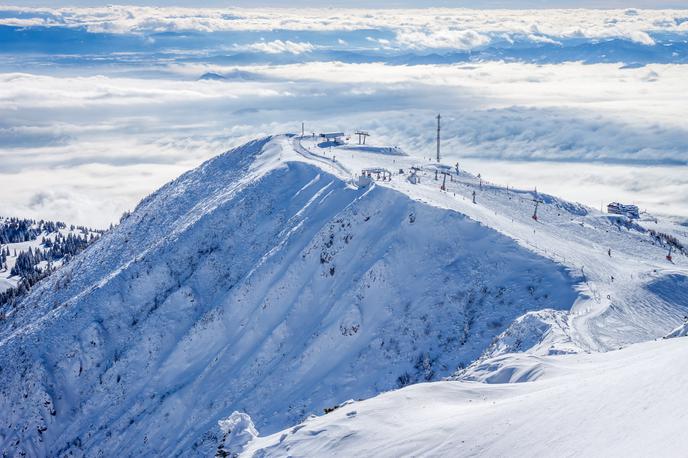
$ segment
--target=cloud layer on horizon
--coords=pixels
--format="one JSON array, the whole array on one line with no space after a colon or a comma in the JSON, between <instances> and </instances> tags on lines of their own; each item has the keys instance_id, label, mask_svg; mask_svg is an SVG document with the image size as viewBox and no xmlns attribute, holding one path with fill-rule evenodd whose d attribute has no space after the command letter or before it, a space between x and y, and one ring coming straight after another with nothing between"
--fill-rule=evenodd
<instances>
[{"instance_id":1,"label":"cloud layer on horizon","mask_svg":"<svg viewBox=\"0 0 688 458\"><path fill-rule=\"evenodd\" d=\"M237 8L199 8L124 6L115 6L88 8L33 8L0 6L0 25L23 27L60 27L83 28L91 32L122 34L151 34L169 32L184 32L269 31L280 30L325 32L362 30L390 30L396 39L388 44L393 46L417 48L472 49L486 45L495 39L511 41L521 36L534 41L549 42L558 39L596 39L619 38L647 45L655 44L650 34L688 34L688 10L591 10L579 9L557 10L484 10L432 8L410 10L282 8L241 9Z\"/></svg>"},{"instance_id":2,"label":"cloud layer on horizon","mask_svg":"<svg viewBox=\"0 0 688 458\"><path fill-rule=\"evenodd\" d=\"M95 209L101 200L108 200L109 209L100 209L100 226L112 220L142 197L142 189L149 191L205 159L256 136L297 130L302 119L313 130L366 128L374 133L376 141L398 145L420 158L432 149L433 113L441 110L445 119L444 148L449 158L487 164L491 161L539 162L581 164L575 168L583 173L587 164L611 164L631 170L640 166L687 171L688 125L682 114L688 104L684 66L656 65L651 68L621 69L613 65L564 64L545 66L526 64L485 63L481 65L415 66L355 65L316 63L281 66L247 67L239 80L204 81L185 77L211 71L220 76L234 69L202 65L175 65L168 68L183 79L163 79L106 77L67 77L25 74L0 74L0 110L14 115L0 120L0 178L6 183L17 183L2 195L4 209L45 212L53 199L63 214L79 221L90 211L67 209L69 193L82 193L73 205ZM655 207L688 216L688 186L673 173L678 202ZM25 183L51 183L52 194L43 189L29 193ZM637 187L637 180L617 180L619 189ZM658 200L656 192L645 190L649 207ZM92 170L109 171L94 179ZM83 180L68 178L82 172ZM100 183L88 191L87 183Z\"/></svg>"},{"instance_id":3,"label":"cloud layer on horizon","mask_svg":"<svg viewBox=\"0 0 688 458\"><path fill-rule=\"evenodd\" d=\"M302 120L312 131L368 129L376 142L397 145L422 160L434 145L434 115L440 110L444 118L443 147L449 161L459 160L492 180L540 189L596 206L598 197L636 202L653 211L688 216L688 118L688 65L684 63L688 11L497 11L457 10L378 11L310 10L207 10L166 8L28 9L1 7L0 24L25 24L29 28L0 29L10 41L0 58L0 144L0 213L105 226L161 184L208 158L254 137L299 130ZM612 63L581 63L592 48L584 46L550 63L546 58L569 44L593 45L609 37L626 41L601 42L594 52L611 55ZM487 59L473 50L499 41L503 47ZM517 59L524 46L534 47L545 59ZM445 52L479 56L471 60L447 61ZM26 47L28 39L34 39L48 51ZM116 36L92 34L83 29L116 32ZM150 40L166 43L160 47L144 48ZM400 59L400 50L413 53L411 59ZM275 33L274 28L291 28L289 34ZM634 61L640 52L649 57L643 62ZM30 24L50 25L49 32ZM237 33L206 32L231 29Z\"/></svg>"}]
</instances>

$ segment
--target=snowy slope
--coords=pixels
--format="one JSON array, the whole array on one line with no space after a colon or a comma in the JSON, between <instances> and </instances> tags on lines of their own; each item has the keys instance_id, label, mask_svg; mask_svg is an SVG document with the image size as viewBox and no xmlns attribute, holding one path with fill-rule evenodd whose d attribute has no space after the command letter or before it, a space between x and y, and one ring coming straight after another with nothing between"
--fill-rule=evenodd
<instances>
[{"instance_id":1,"label":"snowy slope","mask_svg":"<svg viewBox=\"0 0 688 458\"><path fill-rule=\"evenodd\" d=\"M436 167L433 158L422 158L419 154L384 158L381 154L347 153L337 148L318 148L317 141L306 139L301 141L295 140L296 147L305 149L312 155L336 158L337 170L349 170L356 175L362 168L385 167L395 174L391 181L378 181L377 185L391 188L438 207L457 211L516 240L519 244L568 268L571 275L582 279L579 299L565 319L565 327L554 325L565 331L566 335L551 333L550 337L557 342L572 342L575 347L588 351L603 351L664 336L681 323L688 309L688 258L683 254L674 254L672 263L667 260L668 246L657 241L650 234L649 229L665 231L681 240L685 240L685 226L652 218L637 223L531 190L516 190L508 188L507 184L495 185L464 171L456 177L453 163ZM411 184L407 178L411 166L422 167L420 184ZM436 169L453 172L454 177L446 180L446 191L441 191L442 175L435 180ZM540 200L537 222L533 220L534 199ZM471 199L476 192L476 203ZM403 168L405 175L397 174Z\"/></svg>"},{"instance_id":2,"label":"snowy slope","mask_svg":"<svg viewBox=\"0 0 688 458\"><path fill-rule=\"evenodd\" d=\"M395 158L392 167L422 166L421 183L412 185L400 175L377 185L393 187L440 207L455 209L518 240L521 244L581 274L580 296L570 312L554 310L530 311L517 319L491 343L481 357L468 367L458 371L451 381L416 385L360 402L346 402L333 412L271 435L256 438L258 431L247 436L245 424L224 439L223 450L243 452L245 456L539 456L682 456L686 446L682 432L688 425L688 417L679 406L685 403L686 365L685 316L688 309L688 278L684 254L667 259L667 243L652 236L651 230L666 233L684 242L686 227L646 216L638 223L571 204L536 192L516 191L486 183L467 173L455 175L442 192L434 176L435 166L415 159ZM352 157L337 156L344 166L371 167L381 161L361 155ZM533 199L541 200L537 221L532 219ZM581 352L608 350L633 343L624 350L589 354ZM636 343L664 336L680 338L648 343ZM329 154L311 145L305 145L314 154Z\"/></svg>"},{"instance_id":3,"label":"snowy slope","mask_svg":"<svg viewBox=\"0 0 688 458\"><path fill-rule=\"evenodd\" d=\"M10 288L16 287L21 277L17 275L11 275L11 271L15 264L18 255L31 249L42 249L42 240L48 240L54 242L59 232L65 238L70 235L77 236L98 236L100 232L94 231L82 231L81 228L71 227L62 227L53 232L48 232L44 231L38 234L36 238L33 240L23 242L0 244L0 249L8 249L10 253L7 259L7 269L0 268L0 293ZM63 264L63 259L53 261L52 268L58 268ZM0 216L0 225L9 218ZM37 225L32 226L37 228Z\"/></svg>"},{"instance_id":4,"label":"snowy slope","mask_svg":"<svg viewBox=\"0 0 688 458\"><path fill-rule=\"evenodd\" d=\"M222 436L216 422L235 411L246 411L263 433L275 432L349 398L364 398L414 382L439 379L474 361L513 320L531 310L569 310L580 297L581 277L498 231L458 213L423 202L423 195L401 192L391 186L354 187L349 182L354 167L309 153L287 136L256 141L218 157L185 174L145 199L127 219L55 274L39 284L0 325L0 449L37 455L96 455L116 450L121 456L213 454ZM371 152L386 161L404 158Z\"/></svg>"},{"instance_id":5,"label":"snowy slope","mask_svg":"<svg viewBox=\"0 0 688 458\"><path fill-rule=\"evenodd\" d=\"M519 359L521 372L529 372L532 359L548 367L543 376L529 383L489 384L470 382L440 382L419 384L363 401L350 403L324 416L310 419L288 430L249 441L243 456L504 456L603 456L607 457L652 456L683 457L688 446L685 430L688 420L686 386L688 382L688 343L682 338L634 345L624 350L601 353L540 357L523 355Z\"/></svg>"},{"instance_id":6,"label":"snowy slope","mask_svg":"<svg viewBox=\"0 0 688 458\"><path fill-rule=\"evenodd\" d=\"M252 142L218 157L185 174L147 198L121 224L41 284L0 323L0 449L37 455L96 455L116 449L122 455L212 455L220 443L232 442L231 425L245 425L245 437L252 437L251 420L263 435L276 432L348 399L367 398L405 385L454 375L465 382L415 387L421 397L432 396L436 387L459 393L467 386L507 393L523 388L485 388L474 381L497 383L543 379L560 358L587 358L575 352L606 350L665 336L682 324L687 308L686 287L688 264L683 253L666 260L666 247L642 226L546 195L496 186L467 173L453 174L442 192L434 178L436 165L391 148L319 147L314 140L280 136ZM385 168L393 172L392 180L354 186L363 167ZM422 165L420 184L411 184L407 178L410 165ZM537 222L532 219L533 198L540 200ZM251 416L234 416L218 426L236 410ZM341 448L340 453L349 455L357 449Z\"/></svg>"},{"instance_id":7,"label":"snowy slope","mask_svg":"<svg viewBox=\"0 0 688 458\"><path fill-rule=\"evenodd\" d=\"M675 329L664 338L669 338L684 337L688 336L688 315L686 318L686 322L680 326Z\"/></svg>"}]
</instances>

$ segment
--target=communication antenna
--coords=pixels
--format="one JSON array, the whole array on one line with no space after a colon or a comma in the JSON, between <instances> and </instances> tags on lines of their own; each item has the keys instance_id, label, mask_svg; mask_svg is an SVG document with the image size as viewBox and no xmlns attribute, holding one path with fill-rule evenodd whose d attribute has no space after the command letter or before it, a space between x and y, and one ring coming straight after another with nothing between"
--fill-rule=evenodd
<instances>
[{"instance_id":1,"label":"communication antenna","mask_svg":"<svg viewBox=\"0 0 688 458\"><path fill-rule=\"evenodd\" d=\"M305 133L305 124L306 123L302 122L302 133L301 137L303 138Z\"/></svg>"},{"instance_id":2,"label":"communication antenna","mask_svg":"<svg viewBox=\"0 0 688 458\"><path fill-rule=\"evenodd\" d=\"M437 120L437 147L436 160L439 164L440 160L440 131L441 127L440 126L441 116L439 113L436 118Z\"/></svg>"}]
</instances>

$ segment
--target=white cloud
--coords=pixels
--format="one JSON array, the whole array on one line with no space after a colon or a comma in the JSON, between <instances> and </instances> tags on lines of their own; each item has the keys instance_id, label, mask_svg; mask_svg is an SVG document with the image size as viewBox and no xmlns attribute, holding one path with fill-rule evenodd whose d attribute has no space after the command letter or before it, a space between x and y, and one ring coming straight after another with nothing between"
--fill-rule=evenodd
<instances>
[{"instance_id":1,"label":"white cloud","mask_svg":"<svg viewBox=\"0 0 688 458\"><path fill-rule=\"evenodd\" d=\"M634 30L627 33L625 37L632 41L645 45L652 46L656 44L655 40L650 37L647 33L641 30Z\"/></svg>"},{"instance_id":2,"label":"white cloud","mask_svg":"<svg viewBox=\"0 0 688 458\"><path fill-rule=\"evenodd\" d=\"M498 161L474 159L463 159L463 166L480 173L489 181L524 189L531 189L536 186L538 191L552 194L596 208L611 201L619 201L637 204L643 210L647 209L659 214L688 216L688 203L685 190L688 186L688 167L672 167L650 166L642 168L619 164L557 163Z\"/></svg>"},{"instance_id":3,"label":"white cloud","mask_svg":"<svg viewBox=\"0 0 688 458\"><path fill-rule=\"evenodd\" d=\"M405 30L397 32L396 41L400 46L415 49L429 48L446 49L471 50L486 45L490 42L490 38L473 30L441 30L421 30L411 31Z\"/></svg>"},{"instance_id":4,"label":"white cloud","mask_svg":"<svg viewBox=\"0 0 688 458\"><path fill-rule=\"evenodd\" d=\"M7 12L0 20L0 24L22 26L30 25L84 27L93 32L126 33L149 33L169 31L259 31L292 30L314 31L391 30L401 38L400 43L414 43L414 37L427 45L436 43L441 47L455 47L459 49L484 45L488 36L506 34L525 36L548 37L554 40L573 37L602 38L623 38L646 44L652 44L651 33L686 33L688 22L679 20L686 15L686 10L638 10L632 15L623 10L588 10L582 9L560 10L481 10L432 8L412 10L398 9L391 10L287 8L277 9L232 9L114 6L98 8L26 8L3 6L0 10Z\"/></svg>"},{"instance_id":5,"label":"white cloud","mask_svg":"<svg viewBox=\"0 0 688 458\"><path fill-rule=\"evenodd\" d=\"M288 40L284 41L280 40L273 40L275 41L263 42L258 42L242 46L236 46L236 49L267 53L270 54L277 54L281 53L300 54L310 52L314 50L315 46L307 42L293 42Z\"/></svg>"},{"instance_id":6,"label":"white cloud","mask_svg":"<svg viewBox=\"0 0 688 458\"><path fill-rule=\"evenodd\" d=\"M653 210L688 214L688 187L685 164L688 147L688 65L668 64L622 69L618 65L573 63L542 65L488 61L453 65L421 65L351 64L332 62L230 66L203 63L205 47L200 47L150 63L145 55L138 65L66 65L52 69L53 63L23 69L25 54L5 57L0 69L14 58L25 73L0 72L0 163L0 209L6 213L102 225L112 221L164 181L237 144L260 135L299 130L302 119L314 130L365 128L374 133L373 141L395 144L420 157L432 150L434 114L440 110L446 121L443 137L447 157L457 158L496 181L536 182L543 190L592 204L599 196L638 202ZM336 43L350 51L361 45L392 58L409 50L472 50L505 42L518 46L524 41L555 44L574 38L592 39L621 38L652 47L660 34L688 33L688 11L639 10L631 15L624 11L584 10L492 11L446 9L373 11L300 9L266 10L154 8L132 7L37 9L1 7L0 24L84 27L93 31L144 34L160 31L260 31L230 48L296 61L318 49L320 56ZM207 71L227 76L223 81L197 81ZM322 43L310 32L324 31Z\"/></svg>"},{"instance_id":7,"label":"white cloud","mask_svg":"<svg viewBox=\"0 0 688 458\"><path fill-rule=\"evenodd\" d=\"M11 196L1 196L3 214L40 219L50 219L105 228L125 211L132 209L141 198L157 187L185 171L183 166L175 165L157 166L152 174L149 165L143 164L124 166L110 166L99 164L90 164L72 167L65 167L55 170L32 168L21 173L0 173L0 179L3 184L3 194L11 189Z\"/></svg>"},{"instance_id":8,"label":"white cloud","mask_svg":"<svg viewBox=\"0 0 688 458\"><path fill-rule=\"evenodd\" d=\"M562 45L563 44L559 41L555 40L546 36L533 34L531 34L527 36L528 40L529 40L535 43L542 43L558 45Z\"/></svg>"},{"instance_id":9,"label":"white cloud","mask_svg":"<svg viewBox=\"0 0 688 458\"><path fill-rule=\"evenodd\" d=\"M650 68L620 69L615 65L556 64L552 65L488 62L478 64L401 66L323 62L317 63L242 68L257 80L197 81L204 72L228 73L235 67L177 64L169 68L182 79L53 76L21 74L0 74L0 110L11 115L0 119L0 207L4 212L59 218L85 224L96 214L99 224L116 220L121 212L168 179L241 142L261 135L298 130L303 119L312 130L366 128L374 134L373 141L398 145L420 157L432 150L434 113L441 111L446 120L443 136L447 156L469 162L484 175L491 166L495 182L517 174L526 182L535 181L546 190L589 203L593 193L583 190L576 194L576 187L606 170L615 170L614 180L606 180L600 194L641 202L652 210L688 214L688 185L680 176L687 168L660 164L684 161L688 143L685 108L688 104L688 70L686 65L654 65ZM644 174L653 185L638 187Z\"/></svg>"}]
</instances>

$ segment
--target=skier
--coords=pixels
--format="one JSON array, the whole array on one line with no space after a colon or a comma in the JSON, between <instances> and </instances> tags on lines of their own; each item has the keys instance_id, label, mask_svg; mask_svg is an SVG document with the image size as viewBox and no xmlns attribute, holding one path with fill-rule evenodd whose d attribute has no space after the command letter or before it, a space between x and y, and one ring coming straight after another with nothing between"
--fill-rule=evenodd
<instances>
[{"instance_id":1,"label":"skier","mask_svg":"<svg viewBox=\"0 0 688 458\"><path fill-rule=\"evenodd\" d=\"M609 247L608 252L608 256L611 257L611 250Z\"/></svg>"}]
</instances>

